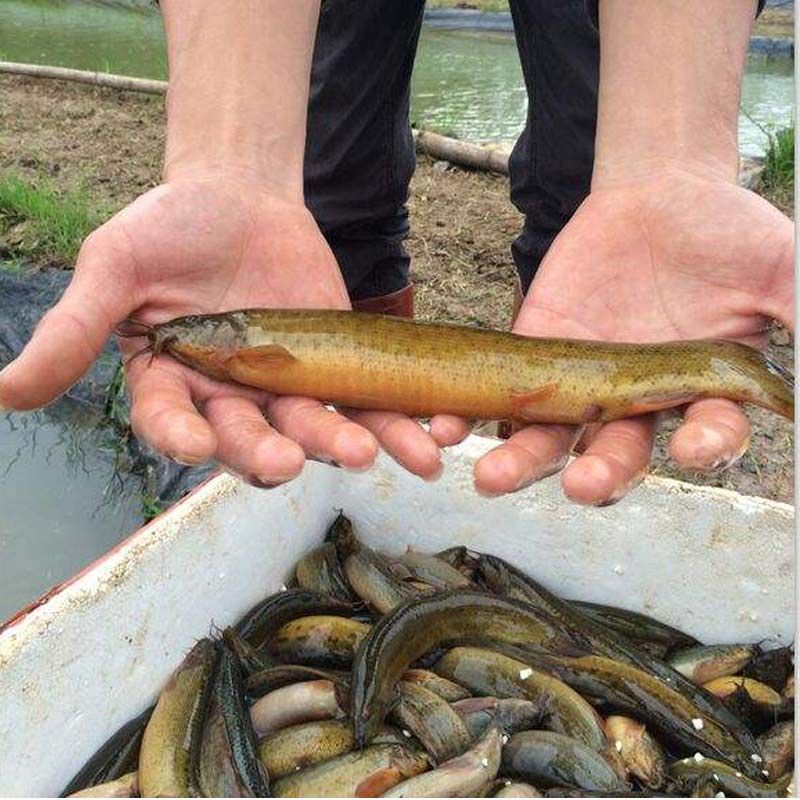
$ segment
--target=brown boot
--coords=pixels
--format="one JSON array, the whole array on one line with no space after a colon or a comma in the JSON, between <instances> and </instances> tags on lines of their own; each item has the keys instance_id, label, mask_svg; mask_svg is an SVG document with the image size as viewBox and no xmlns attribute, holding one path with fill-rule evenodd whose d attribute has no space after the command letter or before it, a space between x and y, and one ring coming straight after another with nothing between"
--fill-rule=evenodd
<instances>
[{"instance_id":1,"label":"brown boot","mask_svg":"<svg viewBox=\"0 0 800 800\"><path fill-rule=\"evenodd\" d=\"M371 313L413 318L414 314L414 301L413 286L409 285L404 288L387 295L366 298L352 301L353 310Z\"/></svg>"}]
</instances>

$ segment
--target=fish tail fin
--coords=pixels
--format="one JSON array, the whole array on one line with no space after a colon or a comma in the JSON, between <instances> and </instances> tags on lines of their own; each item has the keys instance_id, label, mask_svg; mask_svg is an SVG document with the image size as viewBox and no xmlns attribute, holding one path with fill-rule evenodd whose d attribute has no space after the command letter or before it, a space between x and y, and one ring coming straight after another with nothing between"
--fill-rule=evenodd
<instances>
[{"instance_id":1,"label":"fish tail fin","mask_svg":"<svg viewBox=\"0 0 800 800\"><path fill-rule=\"evenodd\" d=\"M763 366L770 377L767 393L771 401L769 409L790 420L794 420L794 375L790 371L767 356L762 355Z\"/></svg>"},{"instance_id":2,"label":"fish tail fin","mask_svg":"<svg viewBox=\"0 0 800 800\"><path fill-rule=\"evenodd\" d=\"M734 380L734 384L738 384L738 389L731 397L742 402L752 403L778 414L790 420L794 420L794 375L787 369L760 351L741 343L727 342L728 350L726 361L726 367L738 376L738 380Z\"/></svg>"}]
</instances>

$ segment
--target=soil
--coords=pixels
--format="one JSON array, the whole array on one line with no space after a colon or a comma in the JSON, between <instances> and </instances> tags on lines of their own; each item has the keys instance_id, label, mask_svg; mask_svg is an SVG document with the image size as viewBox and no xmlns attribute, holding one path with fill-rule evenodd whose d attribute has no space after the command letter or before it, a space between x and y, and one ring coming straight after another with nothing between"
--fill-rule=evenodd
<instances>
[{"instance_id":1,"label":"soil","mask_svg":"<svg viewBox=\"0 0 800 800\"><path fill-rule=\"evenodd\" d=\"M119 208L158 182L162 162L164 98L58 82L0 76L0 172L14 171L24 177L48 173L64 185L84 185L100 205ZM510 324L515 275L508 249L521 223L521 217L509 203L507 180L501 176L465 171L421 157L411 188L410 207L413 233L408 243L412 256L419 317L506 329ZM793 498L793 440L791 423L757 409L749 411L754 428L749 451L738 463L725 472L703 475L677 471L665 455L666 432L675 427L675 421L667 423L659 438L654 466L655 473L698 483L714 485L788 502ZM793 339L782 329L774 329L769 354L783 365L793 368ZM791 214L791 195L784 191L778 203Z\"/></svg>"}]
</instances>

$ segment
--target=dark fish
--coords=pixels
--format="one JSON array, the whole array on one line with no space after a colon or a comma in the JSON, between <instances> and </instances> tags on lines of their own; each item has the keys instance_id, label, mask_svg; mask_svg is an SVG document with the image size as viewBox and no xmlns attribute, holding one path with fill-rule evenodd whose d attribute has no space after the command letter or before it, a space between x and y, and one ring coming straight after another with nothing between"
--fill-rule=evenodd
<instances>
[{"instance_id":1,"label":"dark fish","mask_svg":"<svg viewBox=\"0 0 800 800\"><path fill-rule=\"evenodd\" d=\"M501 770L505 774L544 786L563 785L572 786L587 790L618 792L628 788L607 761L595 750L569 737L549 731L527 731L514 734L503 749Z\"/></svg>"},{"instance_id":2,"label":"dark fish","mask_svg":"<svg viewBox=\"0 0 800 800\"><path fill-rule=\"evenodd\" d=\"M773 781L784 776L792 768L794 757L794 721L781 721L757 738L763 760L762 767L768 773L767 777Z\"/></svg>"},{"instance_id":3,"label":"dark fish","mask_svg":"<svg viewBox=\"0 0 800 800\"><path fill-rule=\"evenodd\" d=\"M315 614L347 616L353 612L354 607L351 603L323 595L316 591L305 589L291 589L273 594L250 609L234 627L237 633L253 647L259 647L281 626L297 618Z\"/></svg>"},{"instance_id":4,"label":"dark fish","mask_svg":"<svg viewBox=\"0 0 800 800\"><path fill-rule=\"evenodd\" d=\"M369 625L357 622L345 617L316 615L299 618L287 623L274 633L264 647L271 657L283 662L325 668L346 668L350 666L355 651L370 629Z\"/></svg>"},{"instance_id":5,"label":"dark fish","mask_svg":"<svg viewBox=\"0 0 800 800\"><path fill-rule=\"evenodd\" d=\"M202 737L202 727L208 704L213 677L218 658L217 646L208 638L199 640L172 675L161 693L144 731L138 763L138 782L142 797L181 797L194 795L198 790L195 770Z\"/></svg>"},{"instance_id":6,"label":"dark fish","mask_svg":"<svg viewBox=\"0 0 800 800\"><path fill-rule=\"evenodd\" d=\"M61 797L69 796L84 789L113 781L136 769L138 763L139 751L144 730L154 707L151 706L138 716L121 727L91 756L62 792Z\"/></svg>"},{"instance_id":7,"label":"dark fish","mask_svg":"<svg viewBox=\"0 0 800 800\"><path fill-rule=\"evenodd\" d=\"M442 763L466 751L470 745L473 738L459 715L455 712L447 701L420 685L415 683L400 681L398 688L398 700L388 717L399 727L412 733L431 756L436 763Z\"/></svg>"},{"instance_id":8,"label":"dark fish","mask_svg":"<svg viewBox=\"0 0 800 800\"><path fill-rule=\"evenodd\" d=\"M482 555L479 560L479 570L485 581L495 590L529 603L534 607L548 613L569 631L576 645L590 653L630 664L645 672L658 678L699 708L704 716L722 725L747 753L756 752L756 742L750 730L713 695L694 684L665 662L653 657L622 636L608 632L604 627L569 603L562 600L516 568L496 556Z\"/></svg>"},{"instance_id":9,"label":"dark fish","mask_svg":"<svg viewBox=\"0 0 800 800\"><path fill-rule=\"evenodd\" d=\"M614 708L638 718L671 740L694 752L699 752L704 756L732 762L745 774L755 777L760 773L751 757L757 752L757 746L746 752L726 728L707 716L701 708L662 680L632 665L597 656L588 656L576 658L530 653L530 663L554 674L578 691L605 700Z\"/></svg>"},{"instance_id":10,"label":"dark fish","mask_svg":"<svg viewBox=\"0 0 800 800\"><path fill-rule=\"evenodd\" d=\"M539 670L533 669L526 663L486 649L463 647L455 647L442 657L435 668L440 674L465 686L475 694L500 698L515 698L531 701L540 715L539 725L571 737L599 752L608 753L609 743L600 719L589 703L565 683Z\"/></svg>"},{"instance_id":11,"label":"dark fish","mask_svg":"<svg viewBox=\"0 0 800 800\"><path fill-rule=\"evenodd\" d=\"M502 743L500 731L492 727L476 744L461 754L445 762L435 769L411 778L397 785L381 796L388 797L474 797L493 782L500 764Z\"/></svg>"},{"instance_id":12,"label":"dark fish","mask_svg":"<svg viewBox=\"0 0 800 800\"><path fill-rule=\"evenodd\" d=\"M517 601L466 591L456 591L407 601L390 612L375 624L360 645L353 662L352 709L357 743L362 747L369 741L385 718L397 681L411 663L428 651L460 639L483 635L507 641L552 644L560 641L561 633L547 616Z\"/></svg>"},{"instance_id":13,"label":"dark fish","mask_svg":"<svg viewBox=\"0 0 800 800\"><path fill-rule=\"evenodd\" d=\"M470 692L466 689L458 684L443 677L429 670L423 669L408 669L402 674L402 679L409 682L418 683L441 697L449 702L453 702L470 697Z\"/></svg>"},{"instance_id":14,"label":"dark fish","mask_svg":"<svg viewBox=\"0 0 800 800\"><path fill-rule=\"evenodd\" d=\"M473 738L481 737L490 727L498 727L504 734L509 735L520 731L540 727L544 713L541 705L527 700L509 698L501 699L490 696L480 696L458 701L452 704L453 709L463 720Z\"/></svg>"},{"instance_id":15,"label":"dark fish","mask_svg":"<svg viewBox=\"0 0 800 800\"><path fill-rule=\"evenodd\" d=\"M673 649L690 647L700 644L694 637L644 614L609 605L573 600L572 605L612 631L629 639L656 657L662 658Z\"/></svg>"},{"instance_id":16,"label":"dark fish","mask_svg":"<svg viewBox=\"0 0 800 800\"><path fill-rule=\"evenodd\" d=\"M287 775L350 751L355 746L352 726L345 720L320 720L286 727L271 734L262 740L259 747L260 758L273 781Z\"/></svg>"},{"instance_id":17,"label":"dark fish","mask_svg":"<svg viewBox=\"0 0 800 800\"><path fill-rule=\"evenodd\" d=\"M358 599L350 586L344 573L335 545L329 541L308 553L297 563L295 575L298 585L303 588L320 592L338 600L349 603Z\"/></svg>"},{"instance_id":18,"label":"dark fish","mask_svg":"<svg viewBox=\"0 0 800 800\"><path fill-rule=\"evenodd\" d=\"M757 645L743 644L727 644L723 645L700 645L675 651L670 656L667 663L695 684L702 685L714 679L738 674L759 652Z\"/></svg>"},{"instance_id":19,"label":"dark fish","mask_svg":"<svg viewBox=\"0 0 800 800\"><path fill-rule=\"evenodd\" d=\"M651 789L659 789L664 785L667 770L666 757L662 748L648 732L645 725L628 717L613 715L605 719L605 728L609 738L619 755L627 773L635 777L645 786Z\"/></svg>"},{"instance_id":20,"label":"dark fish","mask_svg":"<svg viewBox=\"0 0 800 800\"><path fill-rule=\"evenodd\" d=\"M400 782L424 771L428 767L424 754L416 753L400 745L383 744L374 745L333 758L280 779L273 786L275 797L373 797L380 796Z\"/></svg>"},{"instance_id":21,"label":"dark fish","mask_svg":"<svg viewBox=\"0 0 800 800\"><path fill-rule=\"evenodd\" d=\"M679 789L685 790L701 780L713 781L718 790L730 796L756 798L769 798L784 797L792 777L789 773L771 784L751 779L727 764L711 759L699 759L692 757L672 763L669 767L669 776Z\"/></svg>"},{"instance_id":22,"label":"dark fish","mask_svg":"<svg viewBox=\"0 0 800 800\"><path fill-rule=\"evenodd\" d=\"M269 793L269 778L258 757L258 744L244 696L244 682L241 666L234 652L223 643L205 721L197 768L197 781L205 797L266 797Z\"/></svg>"},{"instance_id":23,"label":"dark fish","mask_svg":"<svg viewBox=\"0 0 800 800\"><path fill-rule=\"evenodd\" d=\"M244 671L246 676L259 672L273 665L272 660L263 651L259 651L251 645L232 627L223 629L222 638L225 643L236 655Z\"/></svg>"}]
</instances>

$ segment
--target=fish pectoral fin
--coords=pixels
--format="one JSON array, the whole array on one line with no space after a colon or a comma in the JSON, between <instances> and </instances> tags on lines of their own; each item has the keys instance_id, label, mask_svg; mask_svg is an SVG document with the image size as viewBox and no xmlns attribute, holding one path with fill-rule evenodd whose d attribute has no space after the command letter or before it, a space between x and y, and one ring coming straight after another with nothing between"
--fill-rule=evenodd
<instances>
[{"instance_id":1,"label":"fish pectoral fin","mask_svg":"<svg viewBox=\"0 0 800 800\"><path fill-rule=\"evenodd\" d=\"M225 362L229 365L241 366L249 370L263 368L276 368L289 365L298 360L283 345L272 344L274 345L263 345L241 349L229 357Z\"/></svg>"},{"instance_id":2,"label":"fish pectoral fin","mask_svg":"<svg viewBox=\"0 0 800 800\"><path fill-rule=\"evenodd\" d=\"M663 392L642 395L631 402L626 409L627 414L631 416L646 413L672 408L692 402L698 396L685 392Z\"/></svg>"},{"instance_id":3,"label":"fish pectoral fin","mask_svg":"<svg viewBox=\"0 0 800 800\"><path fill-rule=\"evenodd\" d=\"M536 406L552 398L557 392L559 387L557 383L550 383L534 389L518 390L512 391L511 397L512 419L517 421L524 422L528 419L529 415L535 418L535 410Z\"/></svg>"}]
</instances>

